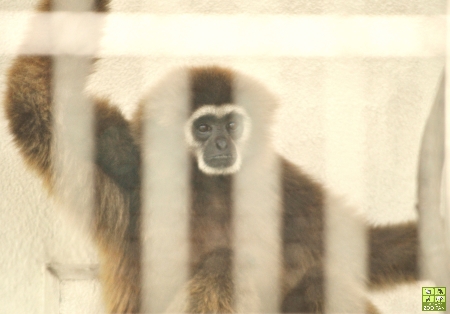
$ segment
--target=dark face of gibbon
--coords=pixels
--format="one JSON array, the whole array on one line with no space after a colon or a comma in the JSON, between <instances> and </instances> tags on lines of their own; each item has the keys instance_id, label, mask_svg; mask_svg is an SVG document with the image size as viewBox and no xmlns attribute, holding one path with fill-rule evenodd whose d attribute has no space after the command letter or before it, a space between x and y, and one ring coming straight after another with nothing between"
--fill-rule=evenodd
<instances>
[{"instance_id":1,"label":"dark face of gibbon","mask_svg":"<svg viewBox=\"0 0 450 314\"><path fill-rule=\"evenodd\" d=\"M248 137L250 130L250 121L244 109L234 105L225 105L219 106L207 105L200 108L193 113L186 125L185 131L187 140L196 158L199 169L205 173L211 175L218 175L231 174L237 172L240 168L242 160L241 146Z\"/></svg>"}]
</instances>

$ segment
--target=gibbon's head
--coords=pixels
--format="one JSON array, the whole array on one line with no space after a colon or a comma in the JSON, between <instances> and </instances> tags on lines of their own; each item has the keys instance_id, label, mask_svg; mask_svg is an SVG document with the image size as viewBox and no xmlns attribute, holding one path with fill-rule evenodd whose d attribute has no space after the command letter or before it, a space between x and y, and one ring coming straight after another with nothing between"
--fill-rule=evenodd
<instances>
[{"instance_id":1,"label":"gibbon's head","mask_svg":"<svg viewBox=\"0 0 450 314\"><path fill-rule=\"evenodd\" d=\"M156 121L165 128L164 134L178 134L179 127L182 126L184 142L197 162L198 169L207 175L227 175L236 173L249 162L253 162L257 159L263 159L264 151L269 146L272 121L276 103L273 96L267 91L263 85L247 76L229 69L215 66L184 68L173 71L164 78L160 82L149 94L145 101L151 107L148 113L149 120Z\"/></svg>"},{"instance_id":2,"label":"gibbon's head","mask_svg":"<svg viewBox=\"0 0 450 314\"><path fill-rule=\"evenodd\" d=\"M209 105L205 105L196 110L190 117L185 126L185 133L187 142L195 155L199 169L207 174L216 175L232 174L236 172L240 169L242 162L242 146L248 138L251 131L251 121L246 112L243 108L232 104L225 104L220 106Z\"/></svg>"}]
</instances>

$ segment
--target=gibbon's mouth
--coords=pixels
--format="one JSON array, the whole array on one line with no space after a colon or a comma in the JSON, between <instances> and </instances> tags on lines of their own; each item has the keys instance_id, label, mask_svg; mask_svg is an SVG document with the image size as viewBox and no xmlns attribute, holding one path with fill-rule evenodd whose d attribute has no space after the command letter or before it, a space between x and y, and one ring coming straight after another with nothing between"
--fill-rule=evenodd
<instances>
[{"instance_id":1,"label":"gibbon's mouth","mask_svg":"<svg viewBox=\"0 0 450 314\"><path fill-rule=\"evenodd\" d=\"M230 154L219 154L221 155L216 155L211 157L206 160L205 159L206 164L212 167L217 168L226 168L231 166L235 163L236 159L236 157Z\"/></svg>"},{"instance_id":2,"label":"gibbon's mouth","mask_svg":"<svg viewBox=\"0 0 450 314\"><path fill-rule=\"evenodd\" d=\"M210 160L219 159L232 159L233 157L234 156L227 154L229 155L217 155L210 158Z\"/></svg>"}]
</instances>

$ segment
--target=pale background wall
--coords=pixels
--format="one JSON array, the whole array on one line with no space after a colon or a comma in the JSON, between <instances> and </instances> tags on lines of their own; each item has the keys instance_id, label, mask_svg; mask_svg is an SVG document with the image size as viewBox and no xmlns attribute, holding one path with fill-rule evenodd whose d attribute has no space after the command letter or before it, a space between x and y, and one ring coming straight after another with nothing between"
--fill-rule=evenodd
<instances>
[{"instance_id":1,"label":"pale background wall","mask_svg":"<svg viewBox=\"0 0 450 314\"><path fill-rule=\"evenodd\" d=\"M374 223L391 223L417 218L414 209L415 200L417 157L421 133L436 91L439 76L444 64L444 57L428 58L243 58L152 58L110 57L97 63L97 72L92 75L88 89L95 94L109 96L129 114L145 86L153 82L174 65L214 63L233 66L260 79L278 96L281 104L274 131L278 150L336 191L345 195ZM6 128L6 122L1 112L0 119L0 252L0 313L45 313L45 264L49 262L84 264L95 263L95 251L89 242L70 220L59 216L54 204L47 199L38 179L25 170ZM252 1L188 0L153 1L152 13L178 13L231 14L238 13L261 14L385 14L389 15L440 14L445 13L445 1L414 0L388 1L330 0L300 1L278 0ZM64 281L61 286L62 313L77 313L98 312L101 308L98 303L99 287L94 283L75 281ZM420 313L420 285L397 289L393 297L375 294L375 300L386 313ZM30 10L36 1L24 0L0 0L0 10ZM138 11L139 0L113 2L113 9L120 11ZM5 79L3 75L12 56L0 56L0 92L4 91ZM11 38L20 35L22 29L10 29Z\"/></svg>"}]
</instances>

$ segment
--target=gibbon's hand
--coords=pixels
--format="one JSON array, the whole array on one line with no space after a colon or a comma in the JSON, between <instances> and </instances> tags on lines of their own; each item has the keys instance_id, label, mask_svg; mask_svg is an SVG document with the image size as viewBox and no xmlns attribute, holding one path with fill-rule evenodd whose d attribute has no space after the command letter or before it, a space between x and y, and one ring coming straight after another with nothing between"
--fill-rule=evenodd
<instances>
[{"instance_id":1,"label":"gibbon's hand","mask_svg":"<svg viewBox=\"0 0 450 314\"><path fill-rule=\"evenodd\" d=\"M308 270L306 275L302 279L285 297L282 304L282 311L285 313L303 312L308 313L323 313L324 308L323 299L324 301L323 273L323 269L319 267L315 267L312 269Z\"/></svg>"},{"instance_id":2,"label":"gibbon's hand","mask_svg":"<svg viewBox=\"0 0 450 314\"><path fill-rule=\"evenodd\" d=\"M120 186L126 189L133 189L139 185L139 164L140 166L139 150L133 141L126 126L109 126L100 135L98 133L96 149L96 162L104 172L114 179Z\"/></svg>"}]
</instances>

